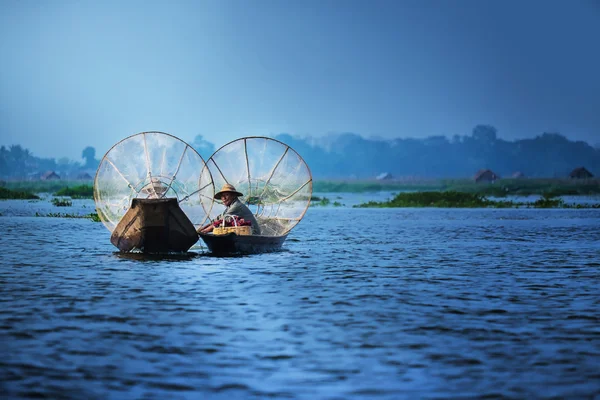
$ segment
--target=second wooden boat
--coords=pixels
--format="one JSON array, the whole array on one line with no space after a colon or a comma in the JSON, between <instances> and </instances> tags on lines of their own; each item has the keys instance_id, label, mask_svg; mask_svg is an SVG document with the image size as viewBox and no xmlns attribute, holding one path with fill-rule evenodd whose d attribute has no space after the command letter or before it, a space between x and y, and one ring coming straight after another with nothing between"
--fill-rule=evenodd
<instances>
[{"instance_id":1,"label":"second wooden boat","mask_svg":"<svg viewBox=\"0 0 600 400\"><path fill-rule=\"evenodd\" d=\"M200 237L206 245L211 253L217 256L243 254L251 254L266 253L280 251L284 242L287 238L287 234L279 236L249 235L238 235L234 233L229 233L225 235L216 235L199 233Z\"/></svg>"}]
</instances>

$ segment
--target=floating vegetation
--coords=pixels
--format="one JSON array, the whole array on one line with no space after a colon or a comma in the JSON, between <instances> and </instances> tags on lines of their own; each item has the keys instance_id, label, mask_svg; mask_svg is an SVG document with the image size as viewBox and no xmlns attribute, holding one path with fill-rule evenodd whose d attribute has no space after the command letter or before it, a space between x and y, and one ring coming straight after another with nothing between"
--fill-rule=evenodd
<instances>
[{"instance_id":1,"label":"floating vegetation","mask_svg":"<svg viewBox=\"0 0 600 400\"><path fill-rule=\"evenodd\" d=\"M382 208L405 207L429 207L452 208L517 208L521 207L534 208L600 208L600 204L583 205L581 204L574 205L566 204L561 198L555 198L551 195L547 194L534 202L525 202L503 201L490 200L481 194L473 193L466 193L454 191L447 191L445 192L424 192L402 193L398 194L391 200L384 202L375 202L373 201L354 206L357 208Z\"/></svg>"},{"instance_id":2,"label":"floating vegetation","mask_svg":"<svg viewBox=\"0 0 600 400\"><path fill-rule=\"evenodd\" d=\"M54 196L67 196L73 198L71 199L76 199L93 198L93 186L87 185L78 185L80 186L69 187L65 187L55 192Z\"/></svg>"},{"instance_id":3,"label":"floating vegetation","mask_svg":"<svg viewBox=\"0 0 600 400\"><path fill-rule=\"evenodd\" d=\"M378 202L372 201L358 205L359 208L388 207L485 207L489 206L491 202L478 194L450 191L448 192L423 192L401 193L395 196L393 199L386 202Z\"/></svg>"},{"instance_id":4,"label":"floating vegetation","mask_svg":"<svg viewBox=\"0 0 600 400\"><path fill-rule=\"evenodd\" d=\"M54 206L61 207L70 207L72 206L72 202L70 199L58 198L53 198L51 201L51 202Z\"/></svg>"},{"instance_id":5,"label":"floating vegetation","mask_svg":"<svg viewBox=\"0 0 600 400\"><path fill-rule=\"evenodd\" d=\"M0 187L0 199L40 199L40 197L32 193L25 191L13 190L2 187Z\"/></svg>"},{"instance_id":6,"label":"floating vegetation","mask_svg":"<svg viewBox=\"0 0 600 400\"><path fill-rule=\"evenodd\" d=\"M362 180L318 181L313 181L313 191L324 193L353 193L391 191L420 191L424 192L435 191L452 191L470 193L476 193L491 197L504 197L510 195L521 195L519 196L550 194L554 196L569 195L585 195L600 194L600 179L587 179L583 180L571 179L515 178L511 179L500 179L492 183L477 183L472 179L393 180L389 181Z\"/></svg>"},{"instance_id":7,"label":"floating vegetation","mask_svg":"<svg viewBox=\"0 0 600 400\"><path fill-rule=\"evenodd\" d=\"M559 198L554 198L553 199L554 195L548 193L543 195L544 196L536 201L531 205L536 208L563 208L565 205L565 201Z\"/></svg>"},{"instance_id":8,"label":"floating vegetation","mask_svg":"<svg viewBox=\"0 0 600 400\"><path fill-rule=\"evenodd\" d=\"M333 204L330 199L326 197L312 196L310 206L327 206L331 205L334 207L342 207L345 205L338 201L334 201ZM339 195L337 198L340 199Z\"/></svg>"},{"instance_id":9,"label":"floating vegetation","mask_svg":"<svg viewBox=\"0 0 600 400\"><path fill-rule=\"evenodd\" d=\"M96 222L101 222L101 221L97 213L93 213L82 215L77 214L61 213L48 213L44 214L37 212L35 214L36 217L41 217L64 218L87 219L93 220L91 221Z\"/></svg>"},{"instance_id":10,"label":"floating vegetation","mask_svg":"<svg viewBox=\"0 0 600 400\"><path fill-rule=\"evenodd\" d=\"M316 196L311 197L311 201L310 206L327 206L331 203L330 199L329 199L326 197L321 198Z\"/></svg>"}]
</instances>

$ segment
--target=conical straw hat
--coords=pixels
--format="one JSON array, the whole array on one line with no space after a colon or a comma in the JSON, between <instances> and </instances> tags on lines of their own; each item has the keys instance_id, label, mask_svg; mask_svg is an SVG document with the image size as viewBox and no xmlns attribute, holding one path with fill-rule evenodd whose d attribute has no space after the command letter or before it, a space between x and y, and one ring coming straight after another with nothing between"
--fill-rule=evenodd
<instances>
[{"instance_id":1,"label":"conical straw hat","mask_svg":"<svg viewBox=\"0 0 600 400\"><path fill-rule=\"evenodd\" d=\"M221 198L223 193L229 192L234 194L238 196L239 197L244 195L240 192L238 192L234 186L228 183L224 184L220 191L215 194L214 197L215 199L220 200Z\"/></svg>"}]
</instances>

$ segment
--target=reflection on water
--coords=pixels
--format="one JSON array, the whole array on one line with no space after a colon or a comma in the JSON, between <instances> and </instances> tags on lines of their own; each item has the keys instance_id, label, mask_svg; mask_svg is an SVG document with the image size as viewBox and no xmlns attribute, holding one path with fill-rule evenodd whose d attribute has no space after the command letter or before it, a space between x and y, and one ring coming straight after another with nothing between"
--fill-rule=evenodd
<instances>
[{"instance_id":1,"label":"reflection on water","mask_svg":"<svg viewBox=\"0 0 600 400\"><path fill-rule=\"evenodd\" d=\"M0 390L9 398L39 397L84 399L313 398L365 399L432 398L593 398L600 393L600 314L600 210L415 209L371 210L344 208L312 208L284 244L284 252L228 258L210 257L199 242L187 254L166 256L126 255L116 252L103 225L89 220L33 217L14 203L14 212L0 216L2 254L0 272Z\"/></svg>"}]
</instances>

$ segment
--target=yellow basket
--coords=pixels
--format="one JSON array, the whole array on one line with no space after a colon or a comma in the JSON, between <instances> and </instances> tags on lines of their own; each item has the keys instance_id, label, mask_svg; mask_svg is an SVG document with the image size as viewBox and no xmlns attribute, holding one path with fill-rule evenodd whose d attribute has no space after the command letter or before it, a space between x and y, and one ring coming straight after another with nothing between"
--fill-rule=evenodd
<instances>
[{"instance_id":1,"label":"yellow basket","mask_svg":"<svg viewBox=\"0 0 600 400\"><path fill-rule=\"evenodd\" d=\"M242 226L237 226L236 219L229 215L224 216L222 225L213 229L213 235L224 235L230 233L235 233L238 235L251 235L251 227L246 225ZM228 217L231 218L236 225L227 227L223 225L225 225L225 221Z\"/></svg>"},{"instance_id":2,"label":"yellow basket","mask_svg":"<svg viewBox=\"0 0 600 400\"><path fill-rule=\"evenodd\" d=\"M213 234L216 235L224 235L232 232L237 234L238 235L251 235L251 227L249 226L235 226L231 227L215 227L213 230Z\"/></svg>"}]
</instances>

